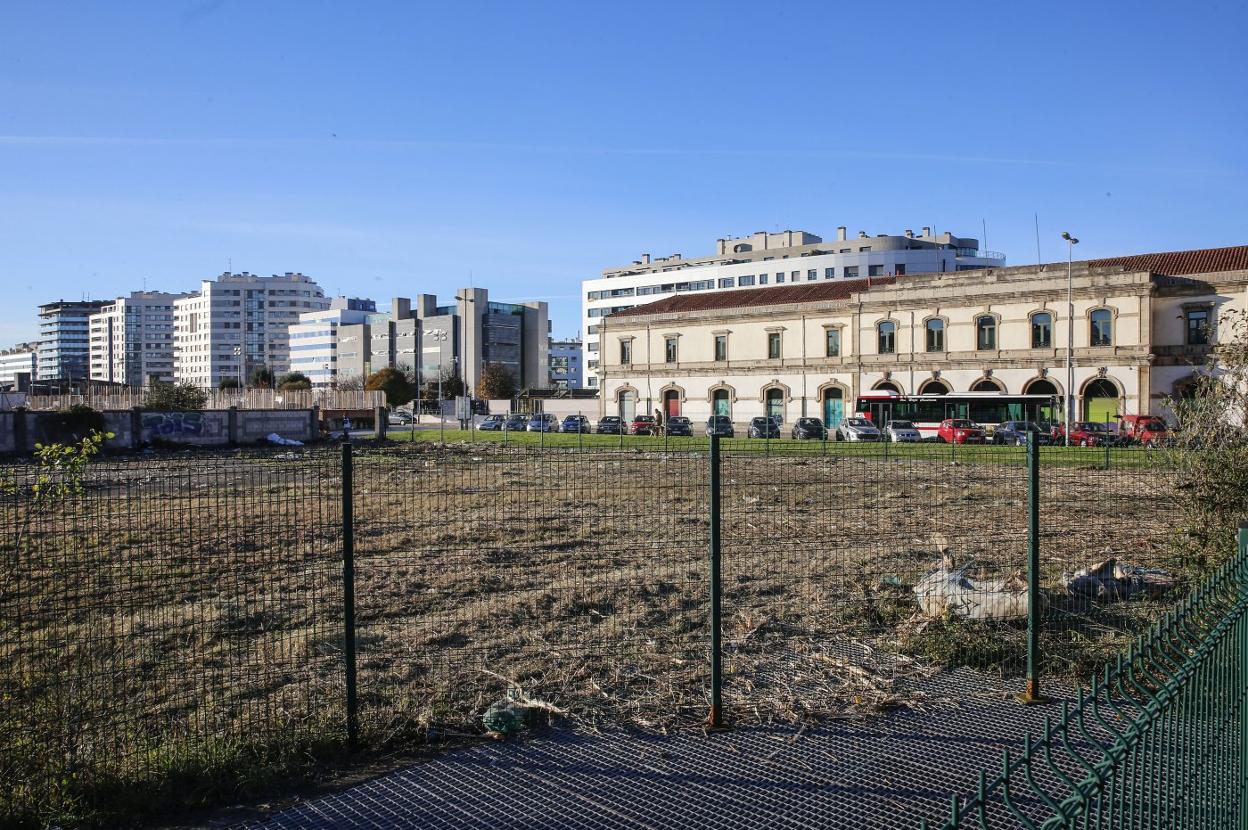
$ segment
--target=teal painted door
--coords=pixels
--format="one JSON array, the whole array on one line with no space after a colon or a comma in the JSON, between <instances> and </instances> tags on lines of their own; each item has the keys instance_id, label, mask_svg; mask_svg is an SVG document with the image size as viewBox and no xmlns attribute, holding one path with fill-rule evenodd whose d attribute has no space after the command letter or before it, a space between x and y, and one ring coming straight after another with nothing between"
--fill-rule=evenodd
<instances>
[{"instance_id":1,"label":"teal painted door","mask_svg":"<svg viewBox=\"0 0 1248 830\"><path fill-rule=\"evenodd\" d=\"M823 411L823 419L827 428L834 428L844 420L844 414L843 401L839 390L828 390L824 392Z\"/></svg>"}]
</instances>

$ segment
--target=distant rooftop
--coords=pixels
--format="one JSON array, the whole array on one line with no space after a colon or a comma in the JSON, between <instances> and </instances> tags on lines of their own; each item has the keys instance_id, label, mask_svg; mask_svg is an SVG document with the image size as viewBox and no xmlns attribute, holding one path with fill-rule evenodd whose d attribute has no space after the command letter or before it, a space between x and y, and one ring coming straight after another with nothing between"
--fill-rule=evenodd
<instances>
[{"instance_id":1,"label":"distant rooftop","mask_svg":"<svg viewBox=\"0 0 1248 830\"><path fill-rule=\"evenodd\" d=\"M896 282L895 276L878 278L842 280L716 292L681 294L617 312L609 317L663 314L747 307L841 300L847 299L854 294L875 286L891 285Z\"/></svg>"},{"instance_id":2,"label":"distant rooftop","mask_svg":"<svg viewBox=\"0 0 1248 830\"><path fill-rule=\"evenodd\" d=\"M1237 270L1248 270L1248 244L1221 248L1143 254L1091 260L1087 262L1088 268L1119 267L1126 271L1145 270L1165 276L1176 276Z\"/></svg>"}]
</instances>

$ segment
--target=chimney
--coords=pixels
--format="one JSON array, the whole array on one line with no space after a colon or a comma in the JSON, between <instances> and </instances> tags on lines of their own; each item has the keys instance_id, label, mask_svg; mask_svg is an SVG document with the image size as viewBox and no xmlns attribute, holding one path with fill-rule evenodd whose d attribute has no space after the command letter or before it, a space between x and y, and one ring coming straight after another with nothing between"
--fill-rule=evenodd
<instances>
[{"instance_id":1,"label":"chimney","mask_svg":"<svg viewBox=\"0 0 1248 830\"><path fill-rule=\"evenodd\" d=\"M922 237L931 237L931 228L925 225L922 229Z\"/></svg>"},{"instance_id":2,"label":"chimney","mask_svg":"<svg viewBox=\"0 0 1248 830\"><path fill-rule=\"evenodd\" d=\"M914 238L914 233L912 229L907 229L903 232L906 238Z\"/></svg>"},{"instance_id":3,"label":"chimney","mask_svg":"<svg viewBox=\"0 0 1248 830\"><path fill-rule=\"evenodd\" d=\"M867 238L867 234L864 230L860 230L858 233L859 238Z\"/></svg>"},{"instance_id":4,"label":"chimney","mask_svg":"<svg viewBox=\"0 0 1248 830\"><path fill-rule=\"evenodd\" d=\"M651 256L648 252L641 255L641 264L646 265L651 264Z\"/></svg>"},{"instance_id":5,"label":"chimney","mask_svg":"<svg viewBox=\"0 0 1248 830\"><path fill-rule=\"evenodd\" d=\"M846 226L837 226L837 241L845 241L847 237L846 238L846 233L847 229Z\"/></svg>"}]
</instances>

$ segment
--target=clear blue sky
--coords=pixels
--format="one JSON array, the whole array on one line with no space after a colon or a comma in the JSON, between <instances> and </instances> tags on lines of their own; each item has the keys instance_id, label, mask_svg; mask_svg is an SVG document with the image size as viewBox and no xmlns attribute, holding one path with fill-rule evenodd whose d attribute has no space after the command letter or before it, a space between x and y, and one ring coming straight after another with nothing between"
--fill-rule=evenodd
<instances>
[{"instance_id":1,"label":"clear blue sky","mask_svg":"<svg viewBox=\"0 0 1248 830\"><path fill-rule=\"evenodd\" d=\"M451 291L471 280L501 299L547 298L559 336L579 327L579 281L645 253L707 255L717 237L788 227L831 235L838 224L875 234L925 226L978 237L986 219L989 245L1021 264L1036 261L1033 213L1039 214L1043 258L1064 259L1058 232L1070 228L1084 257L1248 243L1248 54L1244 3L586 3L106 2L9 2L0 11L0 346L35 334L35 305L60 297L114 296L136 288L189 290L228 267L262 273L302 270L331 292L375 297Z\"/></svg>"}]
</instances>

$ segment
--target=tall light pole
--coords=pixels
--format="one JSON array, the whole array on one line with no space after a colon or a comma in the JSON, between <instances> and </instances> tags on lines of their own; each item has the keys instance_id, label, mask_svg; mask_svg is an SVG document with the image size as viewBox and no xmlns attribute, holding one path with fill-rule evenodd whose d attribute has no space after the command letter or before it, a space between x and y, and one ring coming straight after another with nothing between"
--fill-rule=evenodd
<instances>
[{"instance_id":1,"label":"tall light pole","mask_svg":"<svg viewBox=\"0 0 1248 830\"><path fill-rule=\"evenodd\" d=\"M1072 236L1067 232L1063 232L1061 236L1068 244L1067 292L1068 312L1066 362L1067 378L1065 416L1064 442L1067 448L1070 444L1070 434L1074 405L1073 338L1074 324L1073 289L1072 265L1073 255L1073 246L1079 243L1078 239Z\"/></svg>"}]
</instances>

